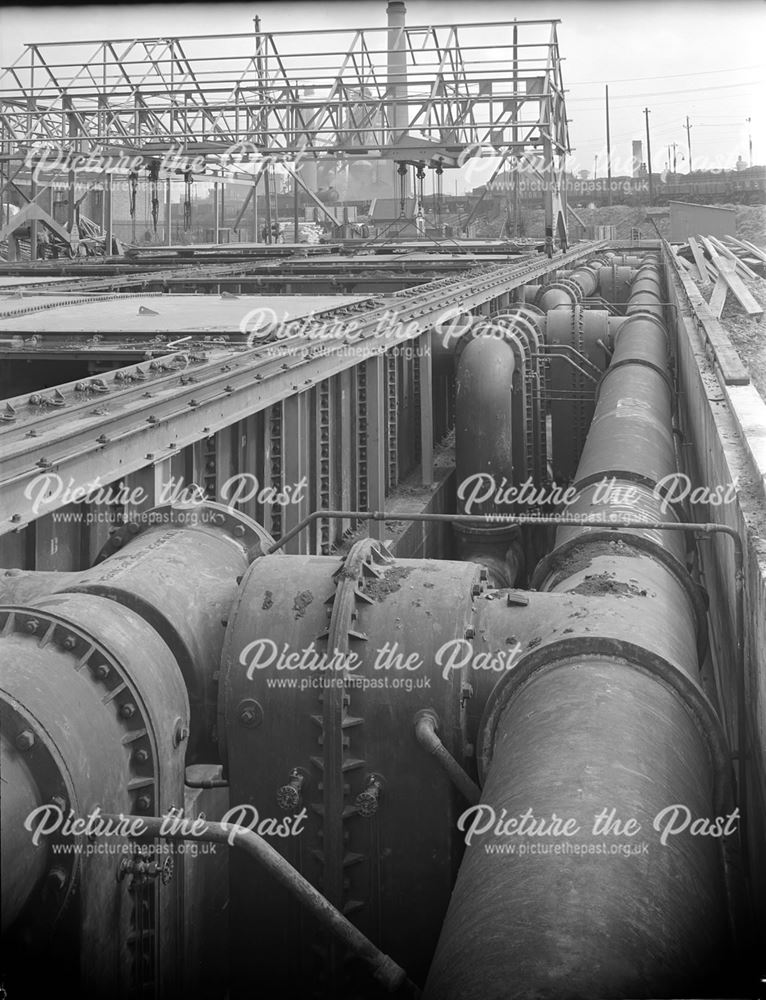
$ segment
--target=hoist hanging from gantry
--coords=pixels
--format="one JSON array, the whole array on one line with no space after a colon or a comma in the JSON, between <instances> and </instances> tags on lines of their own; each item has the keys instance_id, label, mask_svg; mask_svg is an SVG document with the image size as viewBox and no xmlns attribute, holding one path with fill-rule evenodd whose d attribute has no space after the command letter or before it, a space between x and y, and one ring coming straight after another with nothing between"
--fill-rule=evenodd
<instances>
[{"instance_id":1,"label":"hoist hanging from gantry","mask_svg":"<svg viewBox=\"0 0 766 1000\"><path fill-rule=\"evenodd\" d=\"M194 178L191 170L184 171L185 190L184 195L183 218L183 223L184 231L188 232L191 228L192 218L192 198Z\"/></svg>"},{"instance_id":2,"label":"hoist hanging from gantry","mask_svg":"<svg viewBox=\"0 0 766 1000\"><path fill-rule=\"evenodd\" d=\"M467 235L481 203L509 162L518 173L523 169L541 195L544 212L545 252L552 258L556 245L567 250L565 159L570 147L555 21L551 22L548 40L519 43L519 28L524 28L523 21L507 26L513 39L509 47L512 86L509 93L506 81L478 80L478 92L463 92L457 83L453 97L461 110L442 107L438 128L426 123L408 76L408 60L415 38L409 36L405 21L406 7L402 0L391 0L388 5L387 84L388 155L394 160L397 175L394 179L402 217L409 192L408 166L414 167L417 186L416 226L420 235L425 235L423 184L426 166L441 174L445 168L464 168L472 159L488 157L495 166L479 197L460 227ZM519 57L519 49L545 48L544 70L534 71L525 65L535 59ZM441 70L436 75L431 96L433 107L445 101L445 84ZM464 104L471 109L471 128L466 126ZM463 180L467 189L473 187L470 172L464 172ZM421 72L412 60L415 79ZM481 102L488 102L488 108L478 109ZM496 112L494 101L503 108Z\"/></svg>"}]
</instances>

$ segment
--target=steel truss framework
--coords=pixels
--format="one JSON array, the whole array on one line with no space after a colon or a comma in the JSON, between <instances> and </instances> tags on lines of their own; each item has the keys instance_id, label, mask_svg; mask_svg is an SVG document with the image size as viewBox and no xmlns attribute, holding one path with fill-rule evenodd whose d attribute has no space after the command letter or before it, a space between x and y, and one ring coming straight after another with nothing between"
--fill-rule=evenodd
<instances>
[{"instance_id":1,"label":"steel truss framework","mask_svg":"<svg viewBox=\"0 0 766 1000\"><path fill-rule=\"evenodd\" d=\"M457 166L471 156L490 154L540 173L546 184L546 231L566 237L559 182L569 144L556 21L546 20L224 35L27 44L21 57L0 76L0 160L29 162L36 154L56 157L58 170L83 169L83 157L109 157L112 167L122 158L176 158L175 169L239 170L243 161L279 157L294 163L300 158L364 156L442 167Z\"/></svg>"}]
</instances>

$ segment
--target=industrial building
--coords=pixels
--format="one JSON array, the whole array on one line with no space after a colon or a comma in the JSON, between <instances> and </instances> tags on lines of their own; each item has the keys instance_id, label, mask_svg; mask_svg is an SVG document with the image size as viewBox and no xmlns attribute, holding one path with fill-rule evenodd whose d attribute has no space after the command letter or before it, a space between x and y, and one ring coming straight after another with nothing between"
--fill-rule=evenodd
<instances>
[{"instance_id":1,"label":"industrial building","mask_svg":"<svg viewBox=\"0 0 766 1000\"><path fill-rule=\"evenodd\" d=\"M559 21L510 19L425 25L391 0L376 26L271 31L257 19L249 34L31 43L0 80L0 803L2 861L0 990L10 999L67 990L86 998L217 1000L422 996L427 1000L763 1000L766 969L766 408L755 374L735 348L733 316L758 326L766 262L763 247L738 235L734 210L672 200L674 235L652 225L591 231L568 202L570 141ZM490 149L495 167L479 194L459 193L451 178ZM499 230L490 237L475 221L507 177ZM653 180L641 142L632 141L633 181ZM521 232L520 214L533 199L538 221Z\"/></svg>"}]
</instances>

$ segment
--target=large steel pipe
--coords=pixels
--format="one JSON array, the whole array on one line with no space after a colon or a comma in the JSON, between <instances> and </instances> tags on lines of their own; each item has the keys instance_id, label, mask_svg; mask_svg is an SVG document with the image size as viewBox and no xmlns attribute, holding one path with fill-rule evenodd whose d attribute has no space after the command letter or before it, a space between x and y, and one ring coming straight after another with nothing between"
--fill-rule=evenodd
<instances>
[{"instance_id":1,"label":"large steel pipe","mask_svg":"<svg viewBox=\"0 0 766 1000\"><path fill-rule=\"evenodd\" d=\"M617 478L654 485L675 470L675 451L671 423L672 391L667 358L667 337L663 328L649 316L633 318L622 325L618 334L612 361L599 386L598 401L574 479L579 487L609 474Z\"/></svg>"},{"instance_id":2,"label":"large steel pipe","mask_svg":"<svg viewBox=\"0 0 766 1000\"><path fill-rule=\"evenodd\" d=\"M87 858L87 876L77 889L77 876L85 862L76 853L54 853L52 845L68 842L63 822L71 814L84 821L98 809L151 814L165 811L182 799L184 756L189 729L189 703L181 674L167 645L139 615L110 601L84 594L56 594L40 598L26 608L0 608L0 715L3 733L4 781L13 781L12 794L3 793L2 823L3 857L2 901L4 929L27 912L34 914L33 925L51 927L77 890L83 913L82 941L99 935L104 907L111 907L115 942L130 931L131 904L126 894L115 902L113 892L119 857L100 853ZM108 979L116 959L116 945L95 956L84 946L82 957L91 967L86 975L115 989L118 984ZM39 821L46 829L35 841ZM55 828L56 815L63 821Z\"/></svg>"},{"instance_id":3,"label":"large steel pipe","mask_svg":"<svg viewBox=\"0 0 766 1000\"><path fill-rule=\"evenodd\" d=\"M474 623L474 595L482 589L479 567L471 563L428 560L395 560L381 547L367 539L355 544L343 563L332 557L267 556L255 562L245 576L229 618L221 670L221 731L228 733L226 766L233 801L252 803L269 816L269 809L306 810L300 842L276 845L335 906L348 913L364 933L386 944L386 950L416 979L424 977L447 904L454 870L452 856L459 805L451 781L436 759L418 745L413 728L418 711L433 709L445 747L462 765L468 751L465 689ZM249 996L252 990L251 945L256 933L262 981L278 983L284 995L305 996L314 980L310 951L322 933L298 920L294 936L284 934L296 914L290 899L246 861L232 857L231 916L235 952L234 997ZM417 898L417 935L401 903L410 894ZM252 899L260 900L257 924L252 916ZM411 807L418 810L418 822L410 824Z\"/></svg>"},{"instance_id":4,"label":"large steel pipe","mask_svg":"<svg viewBox=\"0 0 766 1000\"><path fill-rule=\"evenodd\" d=\"M547 312L545 320L547 349L551 356L548 365L548 385L552 426L551 444L554 479L559 483L571 482L576 466L577 458L582 450L594 410L595 378L604 368L608 360L605 348L609 338L609 314L603 310L583 310L579 305L568 309L559 308Z\"/></svg>"},{"instance_id":5,"label":"large steel pipe","mask_svg":"<svg viewBox=\"0 0 766 1000\"><path fill-rule=\"evenodd\" d=\"M629 300L626 309L628 315L640 312L650 314L662 320L664 309L662 298L662 279L659 269L653 264L646 264L639 269L632 283Z\"/></svg>"},{"instance_id":6,"label":"large steel pipe","mask_svg":"<svg viewBox=\"0 0 766 1000\"><path fill-rule=\"evenodd\" d=\"M515 377L517 368L514 346L521 350L521 345L508 337L486 333L468 340L461 352L458 366L455 417L455 441L458 502L462 511L477 487L490 494L487 500L470 503L470 513L490 513L502 509L494 500L497 490L510 487L517 478L514 463L514 410L518 403L518 393L524 388ZM518 571L517 541L519 528L502 528L456 531L458 553L462 559L474 559L486 567L497 586L512 585ZM514 381L518 389L514 403ZM521 445L516 440L516 454Z\"/></svg>"},{"instance_id":7,"label":"large steel pipe","mask_svg":"<svg viewBox=\"0 0 766 1000\"><path fill-rule=\"evenodd\" d=\"M650 673L616 654L551 657L536 673L530 665L523 672L491 732L492 756L481 805L498 817L519 817L528 812L548 823L554 816L575 820L576 833L565 838L483 836L468 846L424 995L439 1000L512 1000L680 996L709 989L728 942L726 891L722 876L720 841L687 836L663 847L652 824L671 804L682 803L695 818L711 816L714 791L710 744L687 705L664 682L662 672ZM622 823L632 819L642 830L636 837L593 834L595 819L605 810ZM523 857L487 853L488 844L528 849ZM643 857L641 841L649 845Z\"/></svg>"},{"instance_id":8,"label":"large steel pipe","mask_svg":"<svg viewBox=\"0 0 766 1000\"><path fill-rule=\"evenodd\" d=\"M221 652L225 620L237 590L237 583L254 557L273 539L254 522L228 507L207 503L196 508L168 507L151 512L143 523L126 525L109 540L106 558L63 589L106 597L139 614L164 640L171 649L186 682L192 712L192 730L188 763L215 762L219 759L216 725L217 699L217 673Z\"/></svg>"},{"instance_id":9,"label":"large steel pipe","mask_svg":"<svg viewBox=\"0 0 766 1000\"><path fill-rule=\"evenodd\" d=\"M224 621L237 590L237 583L249 565L274 539L255 522L227 506L208 502L191 506L164 506L144 513L141 520L123 524L111 535L92 568L72 573L7 571L0 580L0 602L24 606L52 593L86 593L104 597L140 615L171 649L184 678L191 703L192 727L188 763L218 761L216 722L217 700L217 674L223 638Z\"/></svg>"},{"instance_id":10,"label":"large steel pipe","mask_svg":"<svg viewBox=\"0 0 766 1000\"><path fill-rule=\"evenodd\" d=\"M730 768L720 724L699 683L700 609L692 586L683 583L682 545L657 539L644 529L602 532L567 526L557 533L557 545L532 582L556 594L618 598L606 614L573 615L566 628L546 628L491 693L476 742L484 780L479 815L518 819L526 813L545 822L572 820L568 833L557 828L538 834L488 826L468 846L428 980L426 996L435 1000L573 1000L577 998L687 995L729 985L726 968L732 945L732 879L725 858L736 843L737 814L731 799ZM588 442L576 475L584 514L596 504L592 489L602 476L613 474L619 487L639 486L639 503L652 518L658 500L652 489L665 469L673 468L670 384L665 342L655 322L636 318L618 335L614 369L603 381ZM600 516L636 514L623 491L611 490L599 500ZM699 835L705 824L719 835ZM624 825L604 830L607 819ZM703 825L690 832L691 818Z\"/></svg>"},{"instance_id":11,"label":"large steel pipe","mask_svg":"<svg viewBox=\"0 0 766 1000\"><path fill-rule=\"evenodd\" d=\"M492 477L499 485L504 478L510 484L514 478L513 453L513 379L516 368L513 347L504 339L488 335L472 339L462 351L457 371L455 427L456 471L459 485L477 476ZM496 509L491 503L477 505L476 513L490 513Z\"/></svg>"}]
</instances>

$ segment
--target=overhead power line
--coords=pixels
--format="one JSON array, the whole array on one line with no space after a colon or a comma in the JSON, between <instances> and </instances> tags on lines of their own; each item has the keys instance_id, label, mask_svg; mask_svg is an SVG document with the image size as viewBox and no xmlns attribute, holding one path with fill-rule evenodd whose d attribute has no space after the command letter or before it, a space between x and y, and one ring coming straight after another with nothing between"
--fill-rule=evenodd
<instances>
[{"instance_id":1,"label":"overhead power line","mask_svg":"<svg viewBox=\"0 0 766 1000\"><path fill-rule=\"evenodd\" d=\"M704 76L715 74L743 71L753 69L762 69L763 63L746 66L734 67L726 69L707 70L676 74L656 75L643 77L625 78L610 80L610 83L625 82L634 82L650 80L657 80L677 78L703 75ZM587 85L594 84L603 85L603 80L595 81L567 81L568 84L575 85Z\"/></svg>"},{"instance_id":2,"label":"overhead power line","mask_svg":"<svg viewBox=\"0 0 766 1000\"><path fill-rule=\"evenodd\" d=\"M642 98L651 98L671 94L697 93L701 91L731 89L749 86L763 85L763 80L754 80L734 84L722 85L713 85L709 86L661 91L647 92L635 94L616 95L615 100ZM567 96L567 103L592 103L594 102L603 103L603 98L599 97L576 98Z\"/></svg>"}]
</instances>

